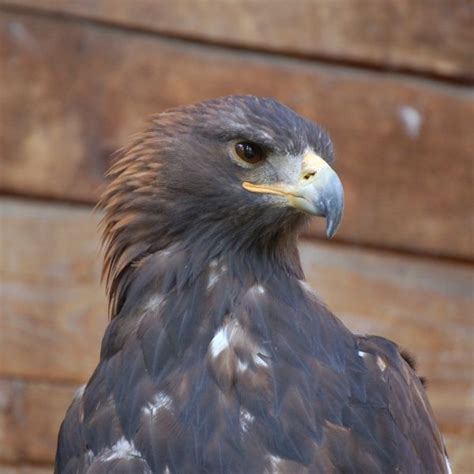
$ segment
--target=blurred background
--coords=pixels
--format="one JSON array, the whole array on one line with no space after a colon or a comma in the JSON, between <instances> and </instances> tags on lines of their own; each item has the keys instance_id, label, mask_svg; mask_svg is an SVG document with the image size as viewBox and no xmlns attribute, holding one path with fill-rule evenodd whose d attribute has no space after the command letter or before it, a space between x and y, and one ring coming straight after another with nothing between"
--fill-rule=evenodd
<instances>
[{"instance_id":1,"label":"blurred background","mask_svg":"<svg viewBox=\"0 0 474 474\"><path fill-rule=\"evenodd\" d=\"M102 187L111 152L125 143L148 115L170 107L228 94L245 93L274 97L329 129L337 151L336 167L345 186L347 211L335 241L324 241L322 223L315 223L301 242L302 259L310 284L353 331L384 335L416 355L420 373L428 377L428 394L445 437L455 473L474 472L473 262L474 38L474 3L468 0L64 0L0 0L0 201L1 205L0 394L0 473L51 473L58 428L75 388L89 378L98 360L99 343L107 322L104 288L100 285L97 223L101 215L92 212Z\"/></svg>"}]
</instances>

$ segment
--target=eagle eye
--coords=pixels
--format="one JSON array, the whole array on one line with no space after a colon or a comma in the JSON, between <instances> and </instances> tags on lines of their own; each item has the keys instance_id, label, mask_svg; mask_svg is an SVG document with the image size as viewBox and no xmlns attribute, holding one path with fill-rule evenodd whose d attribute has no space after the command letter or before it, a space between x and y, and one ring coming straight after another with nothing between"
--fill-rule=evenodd
<instances>
[{"instance_id":1,"label":"eagle eye","mask_svg":"<svg viewBox=\"0 0 474 474\"><path fill-rule=\"evenodd\" d=\"M235 151L238 157L244 161L251 164L255 164L262 161L266 158L264 150L258 145L252 142L239 142L235 144Z\"/></svg>"}]
</instances>

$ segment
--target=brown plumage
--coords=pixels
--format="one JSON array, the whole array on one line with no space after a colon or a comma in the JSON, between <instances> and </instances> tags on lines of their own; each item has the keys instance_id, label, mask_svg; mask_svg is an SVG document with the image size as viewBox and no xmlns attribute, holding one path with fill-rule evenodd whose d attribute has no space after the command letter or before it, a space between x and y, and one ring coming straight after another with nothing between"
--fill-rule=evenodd
<instances>
[{"instance_id":1,"label":"brown plumage","mask_svg":"<svg viewBox=\"0 0 474 474\"><path fill-rule=\"evenodd\" d=\"M305 282L296 245L297 236L310 214L326 216L328 235L334 234L342 214L342 186L331 167L334 149L325 131L273 100L248 97L228 97L165 112L153 118L147 130L119 153L109 175L111 181L100 205L104 209L103 238L105 250L104 276L109 296L111 320L103 340L100 361L87 386L77 393L60 430L56 460L57 473L346 473L449 473L443 444L421 382L394 343L380 337L353 335L317 298Z\"/></svg>"}]
</instances>

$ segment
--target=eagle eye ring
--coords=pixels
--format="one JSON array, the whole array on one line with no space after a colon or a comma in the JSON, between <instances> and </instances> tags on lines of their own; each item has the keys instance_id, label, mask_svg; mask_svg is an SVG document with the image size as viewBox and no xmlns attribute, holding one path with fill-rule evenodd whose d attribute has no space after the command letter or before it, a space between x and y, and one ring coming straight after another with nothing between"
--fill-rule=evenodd
<instances>
[{"instance_id":1,"label":"eagle eye ring","mask_svg":"<svg viewBox=\"0 0 474 474\"><path fill-rule=\"evenodd\" d=\"M256 164L262 161L266 158L266 154L262 147L257 144L253 142L247 141L240 141L234 144L234 149L235 155L241 160L247 163L252 164Z\"/></svg>"}]
</instances>

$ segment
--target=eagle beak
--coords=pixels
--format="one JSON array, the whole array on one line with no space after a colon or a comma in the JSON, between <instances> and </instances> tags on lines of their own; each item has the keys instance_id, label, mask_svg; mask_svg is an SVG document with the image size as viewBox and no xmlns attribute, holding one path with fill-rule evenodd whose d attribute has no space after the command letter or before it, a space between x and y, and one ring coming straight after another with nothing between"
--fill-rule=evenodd
<instances>
[{"instance_id":1,"label":"eagle beak","mask_svg":"<svg viewBox=\"0 0 474 474\"><path fill-rule=\"evenodd\" d=\"M335 234L341 221L344 207L344 194L342 184L337 174L326 162L312 151L308 151L304 156L300 178L296 184L277 183L270 185L262 185L244 182L243 187L247 190L252 192L281 195L286 197L290 206L309 214L326 218L326 233L328 238L332 238Z\"/></svg>"}]
</instances>

